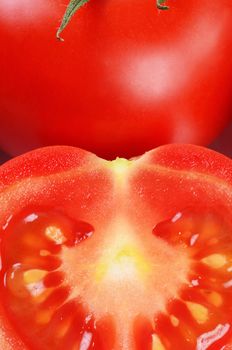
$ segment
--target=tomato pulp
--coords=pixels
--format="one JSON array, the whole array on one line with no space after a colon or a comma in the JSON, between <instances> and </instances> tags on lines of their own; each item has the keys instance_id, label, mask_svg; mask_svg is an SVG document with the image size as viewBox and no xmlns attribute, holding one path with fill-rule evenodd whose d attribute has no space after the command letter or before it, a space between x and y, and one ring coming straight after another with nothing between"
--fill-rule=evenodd
<instances>
[{"instance_id":1,"label":"tomato pulp","mask_svg":"<svg viewBox=\"0 0 232 350\"><path fill-rule=\"evenodd\" d=\"M134 160L118 159L110 162L99 158L88 152L69 147L56 147L41 149L13 159L0 168L1 229L0 253L1 259L0 282L0 346L6 350L86 349L103 350L196 350L229 350L232 344L232 252L231 222L232 216L232 161L215 152L195 146L172 145L160 147Z\"/></svg>"},{"instance_id":2,"label":"tomato pulp","mask_svg":"<svg viewBox=\"0 0 232 350\"><path fill-rule=\"evenodd\" d=\"M66 40L62 43L56 40L56 33L65 9L63 0L39 0L30 4L28 0L0 1L0 26L1 48L0 62L1 70L0 103L0 146L10 154L15 155L39 146L55 144L71 144L94 152L107 159L136 156L158 145L175 142L184 142L198 144L207 144L213 140L230 117L232 78L231 46L232 42L231 34L232 6L229 0L213 1L187 0L166 1L171 8L167 11L156 10L155 1L130 0L118 2L117 0L92 0L78 11L61 36Z\"/></svg>"}]
</instances>

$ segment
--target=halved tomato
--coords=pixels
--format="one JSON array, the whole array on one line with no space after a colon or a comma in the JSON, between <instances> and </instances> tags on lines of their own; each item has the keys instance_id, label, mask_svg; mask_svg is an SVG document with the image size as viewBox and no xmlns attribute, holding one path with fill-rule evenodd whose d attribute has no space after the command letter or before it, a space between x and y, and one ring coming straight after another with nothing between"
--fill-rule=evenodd
<instances>
[{"instance_id":1,"label":"halved tomato","mask_svg":"<svg viewBox=\"0 0 232 350\"><path fill-rule=\"evenodd\" d=\"M82 150L68 147L57 147L41 149L17 158L3 165L0 170L1 227L0 246L1 260L0 283L0 348L8 350L28 349L33 350L93 349L98 350L230 350L232 343L232 161L212 151L194 146L172 145L161 147L135 159L129 160L119 158L110 162Z\"/></svg>"}]
</instances>

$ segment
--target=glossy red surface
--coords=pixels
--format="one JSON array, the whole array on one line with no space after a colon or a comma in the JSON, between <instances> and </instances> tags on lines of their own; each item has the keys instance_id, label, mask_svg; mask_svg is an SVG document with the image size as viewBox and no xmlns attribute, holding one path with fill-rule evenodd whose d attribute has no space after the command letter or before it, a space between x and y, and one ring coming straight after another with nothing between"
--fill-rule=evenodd
<instances>
[{"instance_id":1,"label":"glossy red surface","mask_svg":"<svg viewBox=\"0 0 232 350\"><path fill-rule=\"evenodd\" d=\"M169 1L170 10L162 12L156 9L155 1L129 0L125 1L111 0L92 0L77 13L63 34L64 44L56 40L55 33L68 1L58 0L41 0L31 3L27 0L0 0L0 27L1 47L0 64L1 70L0 101L0 147L10 154L15 155L40 146L54 144L73 145L89 150L107 159L136 156L159 145L174 142L180 142L206 145L213 141L231 115L232 63L230 59L232 50L231 24L232 18L232 5L230 0L211 1L205 0L203 6L201 0L187 0Z\"/></svg>"}]
</instances>

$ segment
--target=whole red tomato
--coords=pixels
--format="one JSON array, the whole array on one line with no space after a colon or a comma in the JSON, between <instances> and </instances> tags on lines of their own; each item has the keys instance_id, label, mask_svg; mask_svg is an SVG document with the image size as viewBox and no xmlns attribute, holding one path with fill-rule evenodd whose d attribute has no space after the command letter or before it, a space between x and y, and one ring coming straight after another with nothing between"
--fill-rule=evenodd
<instances>
[{"instance_id":1,"label":"whole red tomato","mask_svg":"<svg viewBox=\"0 0 232 350\"><path fill-rule=\"evenodd\" d=\"M232 161L217 153L200 147L171 145L161 147L133 160L119 159L110 162L99 158L91 153L70 147L54 147L37 150L14 159L0 167L0 262L0 348L6 350L59 350L68 349L91 350L230 350L232 342Z\"/></svg>"},{"instance_id":2,"label":"whole red tomato","mask_svg":"<svg viewBox=\"0 0 232 350\"><path fill-rule=\"evenodd\" d=\"M56 39L56 32L69 1L61 0L39 0L35 1L21 0L0 0L0 31L1 45L0 66L1 74L0 97L0 145L6 151L14 155L42 145L59 144L77 145L107 158L118 156L128 157L140 154L154 146L170 142L184 142L200 144L208 144L223 126L230 115L232 79L232 38L231 33L232 5L230 0L204 0L178 0L166 2L171 8L166 11L158 10L154 0L91 0L77 12L61 36L66 40L62 43Z\"/></svg>"}]
</instances>

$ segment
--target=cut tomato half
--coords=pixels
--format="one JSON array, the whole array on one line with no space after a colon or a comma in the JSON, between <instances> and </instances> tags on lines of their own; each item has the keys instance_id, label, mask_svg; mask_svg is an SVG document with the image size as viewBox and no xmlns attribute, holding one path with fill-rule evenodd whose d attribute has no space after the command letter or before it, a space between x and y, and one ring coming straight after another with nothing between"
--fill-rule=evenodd
<instances>
[{"instance_id":1,"label":"cut tomato half","mask_svg":"<svg viewBox=\"0 0 232 350\"><path fill-rule=\"evenodd\" d=\"M232 164L230 160L216 153L199 147L171 145L159 148L133 160L117 159L111 163L84 151L67 147L56 147L38 150L17 158L2 166L0 171L2 208L0 218L1 227L0 316L0 348L12 350L49 350L77 349L82 350L229 350L232 344Z\"/></svg>"}]
</instances>

